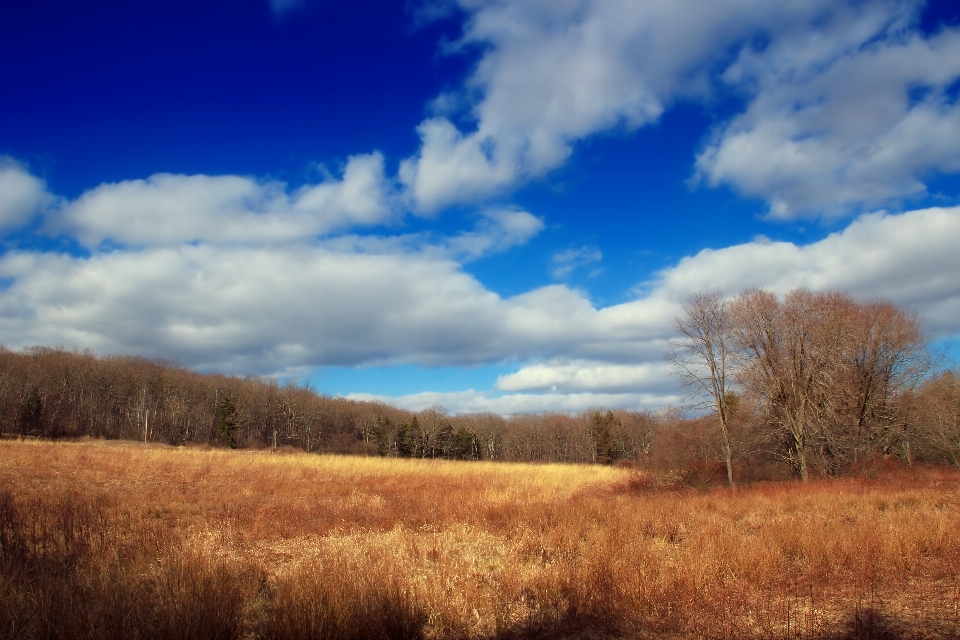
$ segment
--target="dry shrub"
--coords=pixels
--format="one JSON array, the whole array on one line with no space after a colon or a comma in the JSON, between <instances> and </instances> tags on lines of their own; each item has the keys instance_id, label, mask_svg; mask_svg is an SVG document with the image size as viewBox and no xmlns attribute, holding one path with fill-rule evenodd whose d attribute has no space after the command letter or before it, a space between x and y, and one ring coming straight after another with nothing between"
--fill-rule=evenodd
<instances>
[{"instance_id":1,"label":"dry shrub","mask_svg":"<svg viewBox=\"0 0 960 640\"><path fill-rule=\"evenodd\" d=\"M242 636L245 605L257 581L256 572L240 563L186 547L180 537L160 525L120 516L101 502L91 502L74 493L48 500L22 501L8 491L0 492L0 571L3 593L0 603L0 629L7 638L237 638Z\"/></svg>"},{"instance_id":2,"label":"dry shrub","mask_svg":"<svg viewBox=\"0 0 960 640\"><path fill-rule=\"evenodd\" d=\"M312 562L280 578L272 593L269 616L262 630L263 636L279 640L298 639L337 640L414 640L421 637L428 616L421 604L415 600L409 588L400 576L370 571L368 567L350 565L338 557L327 558L325 563ZM354 580L344 582L343 576L355 576Z\"/></svg>"}]
</instances>

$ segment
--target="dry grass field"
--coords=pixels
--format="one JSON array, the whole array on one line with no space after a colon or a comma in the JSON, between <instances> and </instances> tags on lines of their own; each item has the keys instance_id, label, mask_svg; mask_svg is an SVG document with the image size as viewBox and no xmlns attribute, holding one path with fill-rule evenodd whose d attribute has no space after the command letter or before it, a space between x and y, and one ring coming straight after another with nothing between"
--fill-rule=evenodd
<instances>
[{"instance_id":1,"label":"dry grass field","mask_svg":"<svg viewBox=\"0 0 960 640\"><path fill-rule=\"evenodd\" d=\"M673 487L640 472L611 467L405 460L161 447L101 442L60 443L0 441L0 637L22 638L960 638L960 471L941 469L895 469L864 478L697 491Z\"/></svg>"}]
</instances>

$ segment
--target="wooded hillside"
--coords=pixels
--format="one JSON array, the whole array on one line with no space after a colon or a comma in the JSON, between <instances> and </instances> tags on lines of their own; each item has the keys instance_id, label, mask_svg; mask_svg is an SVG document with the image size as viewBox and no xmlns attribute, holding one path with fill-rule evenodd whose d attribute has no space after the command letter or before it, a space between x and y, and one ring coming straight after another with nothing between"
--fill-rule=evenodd
<instances>
[{"instance_id":1,"label":"wooded hillside","mask_svg":"<svg viewBox=\"0 0 960 640\"><path fill-rule=\"evenodd\" d=\"M610 463L619 459L632 459L649 451L656 420L650 413L592 411L581 415L547 414L506 418L490 414L448 416L440 406L415 413L373 402L363 402L321 395L308 387L279 383L271 379L198 374L175 363L128 357L97 357L91 354L46 348L33 348L18 352L0 348L0 428L5 434L48 438L83 437L138 440L174 444L199 443L238 447L290 446L310 452L333 452L408 457Z\"/></svg>"}]
</instances>

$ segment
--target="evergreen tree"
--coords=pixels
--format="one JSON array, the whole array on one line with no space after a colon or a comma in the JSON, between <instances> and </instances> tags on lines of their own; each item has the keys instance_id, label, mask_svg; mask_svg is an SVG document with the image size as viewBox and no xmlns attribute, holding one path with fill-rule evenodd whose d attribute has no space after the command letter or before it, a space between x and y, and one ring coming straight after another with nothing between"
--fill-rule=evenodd
<instances>
[{"instance_id":1,"label":"evergreen tree","mask_svg":"<svg viewBox=\"0 0 960 640\"><path fill-rule=\"evenodd\" d=\"M611 464L613 461L613 446L611 434L611 428L617 418L609 410L605 413L596 410L592 418L591 433L594 441L596 454L595 461L600 464Z\"/></svg>"},{"instance_id":2,"label":"evergreen tree","mask_svg":"<svg viewBox=\"0 0 960 640\"><path fill-rule=\"evenodd\" d=\"M235 448L236 444L233 434L236 424L236 409L234 404L229 396L224 396L223 400L220 402L217 413L217 428L220 435L230 448Z\"/></svg>"}]
</instances>

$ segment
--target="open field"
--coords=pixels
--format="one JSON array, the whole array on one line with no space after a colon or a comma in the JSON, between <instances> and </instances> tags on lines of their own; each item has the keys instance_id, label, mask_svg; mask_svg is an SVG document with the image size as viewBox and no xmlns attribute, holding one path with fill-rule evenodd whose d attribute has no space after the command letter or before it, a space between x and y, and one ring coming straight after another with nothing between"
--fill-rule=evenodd
<instances>
[{"instance_id":1,"label":"open field","mask_svg":"<svg viewBox=\"0 0 960 640\"><path fill-rule=\"evenodd\" d=\"M875 477L701 492L659 487L656 479L624 468L410 460L175 448L99 442L65 443L0 441L0 636L14 638L484 638L564 637L671 638L960 638L960 471L944 469L890 470Z\"/></svg>"}]
</instances>

